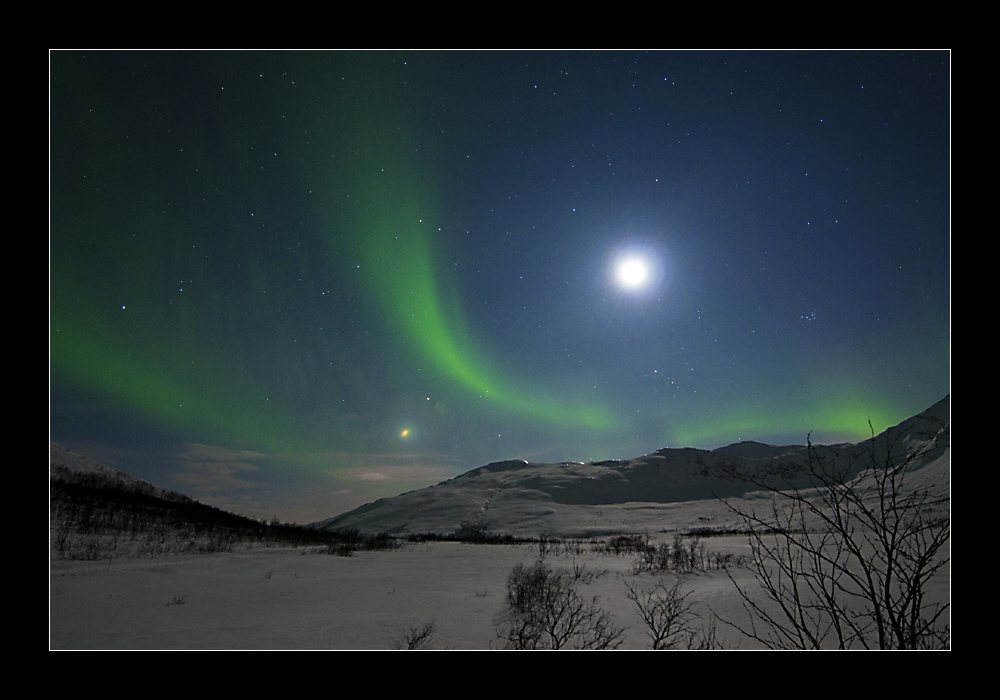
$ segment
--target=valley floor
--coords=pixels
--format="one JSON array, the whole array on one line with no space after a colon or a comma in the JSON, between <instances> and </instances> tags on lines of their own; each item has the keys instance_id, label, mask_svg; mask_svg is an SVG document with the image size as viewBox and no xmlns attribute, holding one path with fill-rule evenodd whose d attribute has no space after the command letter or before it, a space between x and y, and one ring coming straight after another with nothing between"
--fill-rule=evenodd
<instances>
[{"instance_id":1,"label":"valley floor","mask_svg":"<svg viewBox=\"0 0 1000 700\"><path fill-rule=\"evenodd\" d=\"M435 629L429 648L483 650L500 648L495 618L506 606L506 580L516 563L532 564L541 556L538 545L476 545L448 542L406 544L399 550L354 553L351 557L332 556L319 549L262 549L231 553L88 562L53 559L50 566L50 649L396 649L408 631L433 621ZM649 649L649 641L634 604L627 600L626 582L653 585L654 575L633 573L634 556L594 553L585 543L581 553L548 552L545 558L550 567L581 570L595 576L578 590L588 598L598 595L600 607L614 616L618 625L627 627L623 649ZM684 586L707 622L709 606L722 616L742 614L733 586L722 570L687 576ZM744 537L708 539L712 551L747 553ZM750 648L746 641L733 638L733 631L719 624L717 635L726 648ZM746 568L739 575L751 578Z\"/></svg>"}]
</instances>

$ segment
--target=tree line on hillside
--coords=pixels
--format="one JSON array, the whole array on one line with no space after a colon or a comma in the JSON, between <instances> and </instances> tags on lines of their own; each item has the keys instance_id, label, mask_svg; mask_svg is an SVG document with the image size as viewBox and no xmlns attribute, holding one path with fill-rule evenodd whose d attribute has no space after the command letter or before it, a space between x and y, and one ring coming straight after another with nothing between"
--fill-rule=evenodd
<instances>
[{"instance_id":1,"label":"tree line on hillside","mask_svg":"<svg viewBox=\"0 0 1000 700\"><path fill-rule=\"evenodd\" d=\"M255 545L317 546L331 554L348 555L354 551L395 547L395 540L385 535L365 535L354 529L328 532L293 524L252 519L201 503L181 494L160 490L142 482L133 483L113 474L77 472L56 466L52 468L50 480L50 520L53 550L59 558L91 560L177 554L228 552L240 546Z\"/></svg>"}]
</instances>

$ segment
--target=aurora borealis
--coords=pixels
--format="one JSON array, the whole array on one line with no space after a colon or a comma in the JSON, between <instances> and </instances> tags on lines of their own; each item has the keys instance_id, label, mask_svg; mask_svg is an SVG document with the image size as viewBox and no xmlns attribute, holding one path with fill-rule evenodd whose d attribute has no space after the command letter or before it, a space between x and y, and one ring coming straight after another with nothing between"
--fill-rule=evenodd
<instances>
[{"instance_id":1,"label":"aurora borealis","mask_svg":"<svg viewBox=\"0 0 1000 700\"><path fill-rule=\"evenodd\" d=\"M52 52L50 56L50 437L70 449L222 508L307 523L501 459L580 461L638 456L663 447L715 447L747 438L775 444L858 440L929 407L950 389L950 53L944 52L371 51Z\"/></svg>"}]
</instances>

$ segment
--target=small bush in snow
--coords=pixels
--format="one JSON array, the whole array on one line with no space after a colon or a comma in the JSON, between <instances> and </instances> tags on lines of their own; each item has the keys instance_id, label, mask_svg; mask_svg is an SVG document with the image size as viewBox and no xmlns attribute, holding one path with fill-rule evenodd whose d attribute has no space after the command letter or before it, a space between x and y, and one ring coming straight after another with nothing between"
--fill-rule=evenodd
<instances>
[{"instance_id":1,"label":"small bush in snow","mask_svg":"<svg viewBox=\"0 0 1000 700\"><path fill-rule=\"evenodd\" d=\"M624 630L615 623L613 616L601 610L595 597L588 599L577 591L576 580L571 572L553 570L540 561L529 568L519 563L508 576L507 589L508 608L498 619L497 635L506 649L614 649L622 644Z\"/></svg>"}]
</instances>

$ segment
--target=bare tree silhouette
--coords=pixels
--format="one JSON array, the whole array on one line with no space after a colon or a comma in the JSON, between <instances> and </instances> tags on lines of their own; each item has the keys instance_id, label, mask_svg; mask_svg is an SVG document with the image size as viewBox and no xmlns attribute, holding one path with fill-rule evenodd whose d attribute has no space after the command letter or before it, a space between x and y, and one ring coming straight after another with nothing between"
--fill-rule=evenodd
<instances>
[{"instance_id":1,"label":"bare tree silhouette","mask_svg":"<svg viewBox=\"0 0 1000 700\"><path fill-rule=\"evenodd\" d=\"M944 451L938 439L901 452L887 432L885 451L877 450L874 429L863 456L864 466L856 477L853 464L836 466L833 460L821 461L809 441L808 450L812 488L784 488L752 475L742 477L772 494L770 507L764 515L722 499L748 530L752 555L750 568L764 592L763 601L726 571L740 594L748 621L719 620L771 648L864 648L897 649L946 648L950 646L949 602L927 600L928 585L937 575L946 573L950 560L950 498L907 480L931 450Z\"/></svg>"}]
</instances>

